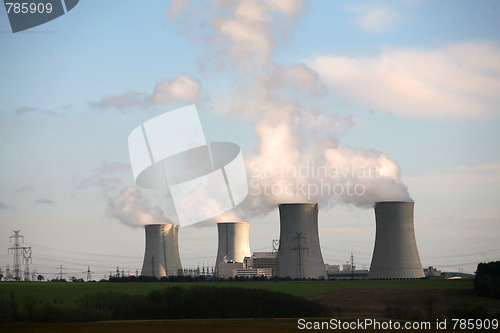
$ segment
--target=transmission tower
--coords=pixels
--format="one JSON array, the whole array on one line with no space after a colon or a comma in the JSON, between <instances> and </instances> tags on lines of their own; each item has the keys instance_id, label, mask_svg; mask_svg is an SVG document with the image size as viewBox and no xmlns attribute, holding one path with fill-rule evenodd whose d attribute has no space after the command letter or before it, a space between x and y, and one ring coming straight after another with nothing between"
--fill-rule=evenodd
<instances>
[{"instance_id":1,"label":"transmission tower","mask_svg":"<svg viewBox=\"0 0 500 333\"><path fill-rule=\"evenodd\" d=\"M16 281L20 281L21 279L21 257L23 254L23 248L20 244L19 239L22 238L23 243L24 241L24 237L19 234L20 230L17 231L13 230L14 234L14 235L10 237L11 242L13 237L14 239L14 245L8 249L9 253L13 252L13 262L12 279Z\"/></svg>"},{"instance_id":2,"label":"transmission tower","mask_svg":"<svg viewBox=\"0 0 500 333\"><path fill-rule=\"evenodd\" d=\"M352 252L351 255L351 281L355 280L354 279L354 268L355 270L354 261L354 257Z\"/></svg>"},{"instance_id":3,"label":"transmission tower","mask_svg":"<svg viewBox=\"0 0 500 333\"><path fill-rule=\"evenodd\" d=\"M59 265L59 269L58 267L59 273L58 271L59 280L62 281L63 279L63 275L67 273L63 273L63 269L66 269L62 266L64 265Z\"/></svg>"},{"instance_id":4,"label":"transmission tower","mask_svg":"<svg viewBox=\"0 0 500 333\"><path fill-rule=\"evenodd\" d=\"M29 281L30 279L30 274L29 263L32 263L31 251L31 247L23 247L23 261L25 264L25 273L24 271L25 277L25 281Z\"/></svg>"},{"instance_id":5,"label":"transmission tower","mask_svg":"<svg viewBox=\"0 0 500 333\"><path fill-rule=\"evenodd\" d=\"M87 282L91 281L92 277L92 273L93 273L90 268L90 266L88 266L88 268L86 272L87 274Z\"/></svg>"},{"instance_id":6,"label":"transmission tower","mask_svg":"<svg viewBox=\"0 0 500 333\"><path fill-rule=\"evenodd\" d=\"M305 278L304 273L304 269L302 259L302 254L304 253L308 253L308 247L302 245L302 240L304 240L304 243L307 244L306 239L306 237L302 236L302 235L301 231L300 233L295 233L298 235L292 239L297 239L297 243L298 243L296 247L292 248L292 250L296 252L297 259L296 276L297 279L303 279Z\"/></svg>"},{"instance_id":7,"label":"transmission tower","mask_svg":"<svg viewBox=\"0 0 500 333\"><path fill-rule=\"evenodd\" d=\"M280 242L278 238L278 240L274 239L272 241L272 245L273 249L272 251L273 253L277 253L279 249L279 242Z\"/></svg>"}]
</instances>

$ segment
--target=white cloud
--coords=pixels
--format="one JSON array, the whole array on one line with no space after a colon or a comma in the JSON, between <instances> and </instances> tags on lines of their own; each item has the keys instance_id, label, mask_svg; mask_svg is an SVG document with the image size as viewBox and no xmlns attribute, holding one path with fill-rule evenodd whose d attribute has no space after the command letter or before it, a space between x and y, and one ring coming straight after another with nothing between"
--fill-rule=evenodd
<instances>
[{"instance_id":1,"label":"white cloud","mask_svg":"<svg viewBox=\"0 0 500 333\"><path fill-rule=\"evenodd\" d=\"M176 16L186 5L189 1L190 0L172 0L167 11L166 16L165 16L167 20L172 18Z\"/></svg>"},{"instance_id":2,"label":"white cloud","mask_svg":"<svg viewBox=\"0 0 500 333\"><path fill-rule=\"evenodd\" d=\"M359 6L351 6L347 10L357 15L356 23L359 25L362 30L370 32L381 32L386 31L395 25L401 19L401 15L397 12L392 9L385 7L377 7L369 5L361 5Z\"/></svg>"},{"instance_id":3,"label":"white cloud","mask_svg":"<svg viewBox=\"0 0 500 333\"><path fill-rule=\"evenodd\" d=\"M195 78L188 75L180 75L175 78L170 80L164 80L156 86L153 95L153 104L168 104L180 101L190 103L195 103L200 98L201 90L201 82Z\"/></svg>"},{"instance_id":4,"label":"white cloud","mask_svg":"<svg viewBox=\"0 0 500 333\"><path fill-rule=\"evenodd\" d=\"M431 51L409 49L387 51L378 57L368 58L354 58L335 56L320 56L313 60L310 65L325 81L331 93L354 101L364 106L414 118L441 118L446 117L483 119L498 113L500 102L500 46L493 43L477 42L450 45Z\"/></svg>"},{"instance_id":5,"label":"white cloud","mask_svg":"<svg viewBox=\"0 0 500 333\"><path fill-rule=\"evenodd\" d=\"M24 185L20 187L15 191L18 193L31 192L35 190L33 186L29 185Z\"/></svg>"},{"instance_id":6,"label":"white cloud","mask_svg":"<svg viewBox=\"0 0 500 333\"><path fill-rule=\"evenodd\" d=\"M55 112L50 110L42 110L38 108L34 107L22 106L15 109L15 114L18 115L26 115L36 113L48 115L52 116L57 115L59 115Z\"/></svg>"},{"instance_id":7,"label":"white cloud","mask_svg":"<svg viewBox=\"0 0 500 333\"><path fill-rule=\"evenodd\" d=\"M92 186L96 186L100 188L104 196L108 196L108 193L112 191L124 182L115 174L130 170L130 165L117 161L107 162L109 161L103 161L100 167L94 170L90 176L81 180L80 184L75 188L83 190Z\"/></svg>"},{"instance_id":8,"label":"white cloud","mask_svg":"<svg viewBox=\"0 0 500 333\"><path fill-rule=\"evenodd\" d=\"M157 84L152 94L147 94L134 91L127 91L120 95L111 95L103 97L100 101L95 101L88 103L95 108L106 108L111 107L119 109L124 109L136 107L149 107L160 104L166 105L177 102L184 102L191 104L200 100L202 91L202 86L199 80L189 75L182 74L172 79L164 80Z\"/></svg>"},{"instance_id":9,"label":"white cloud","mask_svg":"<svg viewBox=\"0 0 500 333\"><path fill-rule=\"evenodd\" d=\"M24 106L20 107L15 110L16 114L20 115L23 114L31 112L34 112L38 109L31 107Z\"/></svg>"},{"instance_id":10,"label":"white cloud","mask_svg":"<svg viewBox=\"0 0 500 333\"><path fill-rule=\"evenodd\" d=\"M132 91L127 91L120 95L114 95L116 96L111 95L103 97L100 101L96 102L91 102L90 105L97 108L104 108L111 107L121 109L140 106L145 104L147 101L147 96L138 92Z\"/></svg>"},{"instance_id":11,"label":"white cloud","mask_svg":"<svg viewBox=\"0 0 500 333\"><path fill-rule=\"evenodd\" d=\"M37 204L45 204L50 205L55 204L55 201L51 200L52 199L42 198L38 198L40 199L36 199L35 202Z\"/></svg>"},{"instance_id":12,"label":"white cloud","mask_svg":"<svg viewBox=\"0 0 500 333\"><path fill-rule=\"evenodd\" d=\"M364 30L369 31L385 31L393 26L397 22L399 18L399 14L396 12L386 8L375 8L363 14L359 21L359 23Z\"/></svg>"}]
</instances>

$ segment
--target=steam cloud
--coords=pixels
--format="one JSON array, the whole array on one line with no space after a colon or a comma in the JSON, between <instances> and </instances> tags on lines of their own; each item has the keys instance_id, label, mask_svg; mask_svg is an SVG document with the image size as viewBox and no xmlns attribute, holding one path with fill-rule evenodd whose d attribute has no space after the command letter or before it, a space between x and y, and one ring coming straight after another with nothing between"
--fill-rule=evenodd
<instances>
[{"instance_id":1,"label":"steam cloud","mask_svg":"<svg viewBox=\"0 0 500 333\"><path fill-rule=\"evenodd\" d=\"M140 227L149 224L160 224L171 223L165 216L163 210L156 206L152 207L151 203L147 199L143 198L140 190L134 187L127 187L121 190L119 196L112 196L108 198L107 207L107 211L109 216L117 219L121 222L131 227Z\"/></svg>"},{"instance_id":2,"label":"steam cloud","mask_svg":"<svg viewBox=\"0 0 500 333\"><path fill-rule=\"evenodd\" d=\"M218 1L203 5L211 7L199 10L185 1L174 1L167 13L167 19L178 19L186 27L200 27L198 34L207 47L208 54L203 59L211 59L215 69L221 70L227 67L235 71L234 84L235 89L228 114L238 119L249 120L255 122L255 133L259 141L255 153L245 157L249 179L249 195L238 211L245 218L267 215L279 202L317 202L323 207L330 207L337 204L351 204L358 207L371 207L376 201L391 200L410 200L406 186L400 181L400 167L383 153L372 149L355 149L338 145L336 137L353 126L352 118L318 106L318 99L329 94L328 90L315 71L303 63L284 66L272 62L272 54L277 44L293 31L294 24L308 5L304 0L268 1L243 0L239 1Z\"/></svg>"}]
</instances>

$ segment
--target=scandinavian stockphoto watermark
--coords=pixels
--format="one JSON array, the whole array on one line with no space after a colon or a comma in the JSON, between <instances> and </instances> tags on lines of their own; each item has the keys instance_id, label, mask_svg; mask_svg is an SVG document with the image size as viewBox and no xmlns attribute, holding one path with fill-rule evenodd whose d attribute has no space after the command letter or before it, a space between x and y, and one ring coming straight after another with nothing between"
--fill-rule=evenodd
<instances>
[{"instance_id":1,"label":"scandinavian stockphoto watermark","mask_svg":"<svg viewBox=\"0 0 500 333\"><path fill-rule=\"evenodd\" d=\"M249 166L251 177L249 183L250 190L250 195L298 197L309 200L322 196L363 196L366 192L366 187L365 182L368 180L380 179L381 177L378 166L372 165L344 165L340 166L324 165L317 165L312 161L308 161L304 164L299 165L273 166L262 167L254 162Z\"/></svg>"},{"instance_id":2,"label":"scandinavian stockphoto watermark","mask_svg":"<svg viewBox=\"0 0 500 333\"><path fill-rule=\"evenodd\" d=\"M12 31L14 33L35 27L53 20L63 15L73 9L78 4L79 0L3 0Z\"/></svg>"},{"instance_id":3,"label":"scandinavian stockphoto watermark","mask_svg":"<svg viewBox=\"0 0 500 333\"><path fill-rule=\"evenodd\" d=\"M217 216L235 207L245 199L248 193L248 185L245 166L239 145L228 142L213 142L207 143L195 104L184 107L170 111L149 120L134 129L129 135L128 144L130 160L135 182L139 187L154 189L166 189L170 192L180 224L184 226L203 221Z\"/></svg>"}]
</instances>

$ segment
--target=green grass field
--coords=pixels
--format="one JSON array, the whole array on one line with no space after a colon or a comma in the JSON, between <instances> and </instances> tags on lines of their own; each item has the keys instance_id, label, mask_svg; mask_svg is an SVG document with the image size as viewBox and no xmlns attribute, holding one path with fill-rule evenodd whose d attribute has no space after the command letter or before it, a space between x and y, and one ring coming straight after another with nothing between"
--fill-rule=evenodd
<instances>
[{"instance_id":1,"label":"green grass field","mask_svg":"<svg viewBox=\"0 0 500 333\"><path fill-rule=\"evenodd\" d=\"M13 291L19 301L29 294L36 295L40 301L45 303L66 304L76 304L82 296L99 292L113 291L133 295L146 295L153 290L177 286L188 287L200 285L222 287L234 287L260 289L286 293L303 297L308 297L344 289L466 289L473 289L473 280L468 279L446 280L435 279L437 280L380 280L374 281L370 280L348 281L236 281L214 282L119 282L111 283L107 282L89 283L55 282L0 282L0 298L8 298Z\"/></svg>"},{"instance_id":2,"label":"green grass field","mask_svg":"<svg viewBox=\"0 0 500 333\"><path fill-rule=\"evenodd\" d=\"M355 320L359 318L375 318L387 321L388 310L401 309L407 311L405 318L395 317L399 320L427 320L426 318L441 318L445 315L450 316L450 308L456 307L460 310L468 310L480 307L484 313L497 318L500 313L500 300L474 296L473 280L438 280L324 281L236 281L214 282L123 282L76 283L64 282L0 282L0 299L9 299L12 292L22 308L24 298L29 299L29 295L36 295L37 302L55 304L59 307L73 309L83 295L111 291L133 295L146 295L154 290L178 286L189 288L195 286L235 287L261 289L286 293L318 301L331 309L332 318L338 318L344 320ZM167 331L178 332L202 331L207 332L282 332L299 331L297 327L297 319L201 319L76 322L66 323L8 322L0 324L0 332L115 332L132 331L163 332ZM348 332L366 332L362 330L344 330ZM439 332L448 332L452 330L439 330ZM432 302L432 312L428 307ZM436 328L428 332L437 332ZM459 314L457 318L466 317Z\"/></svg>"}]
</instances>

